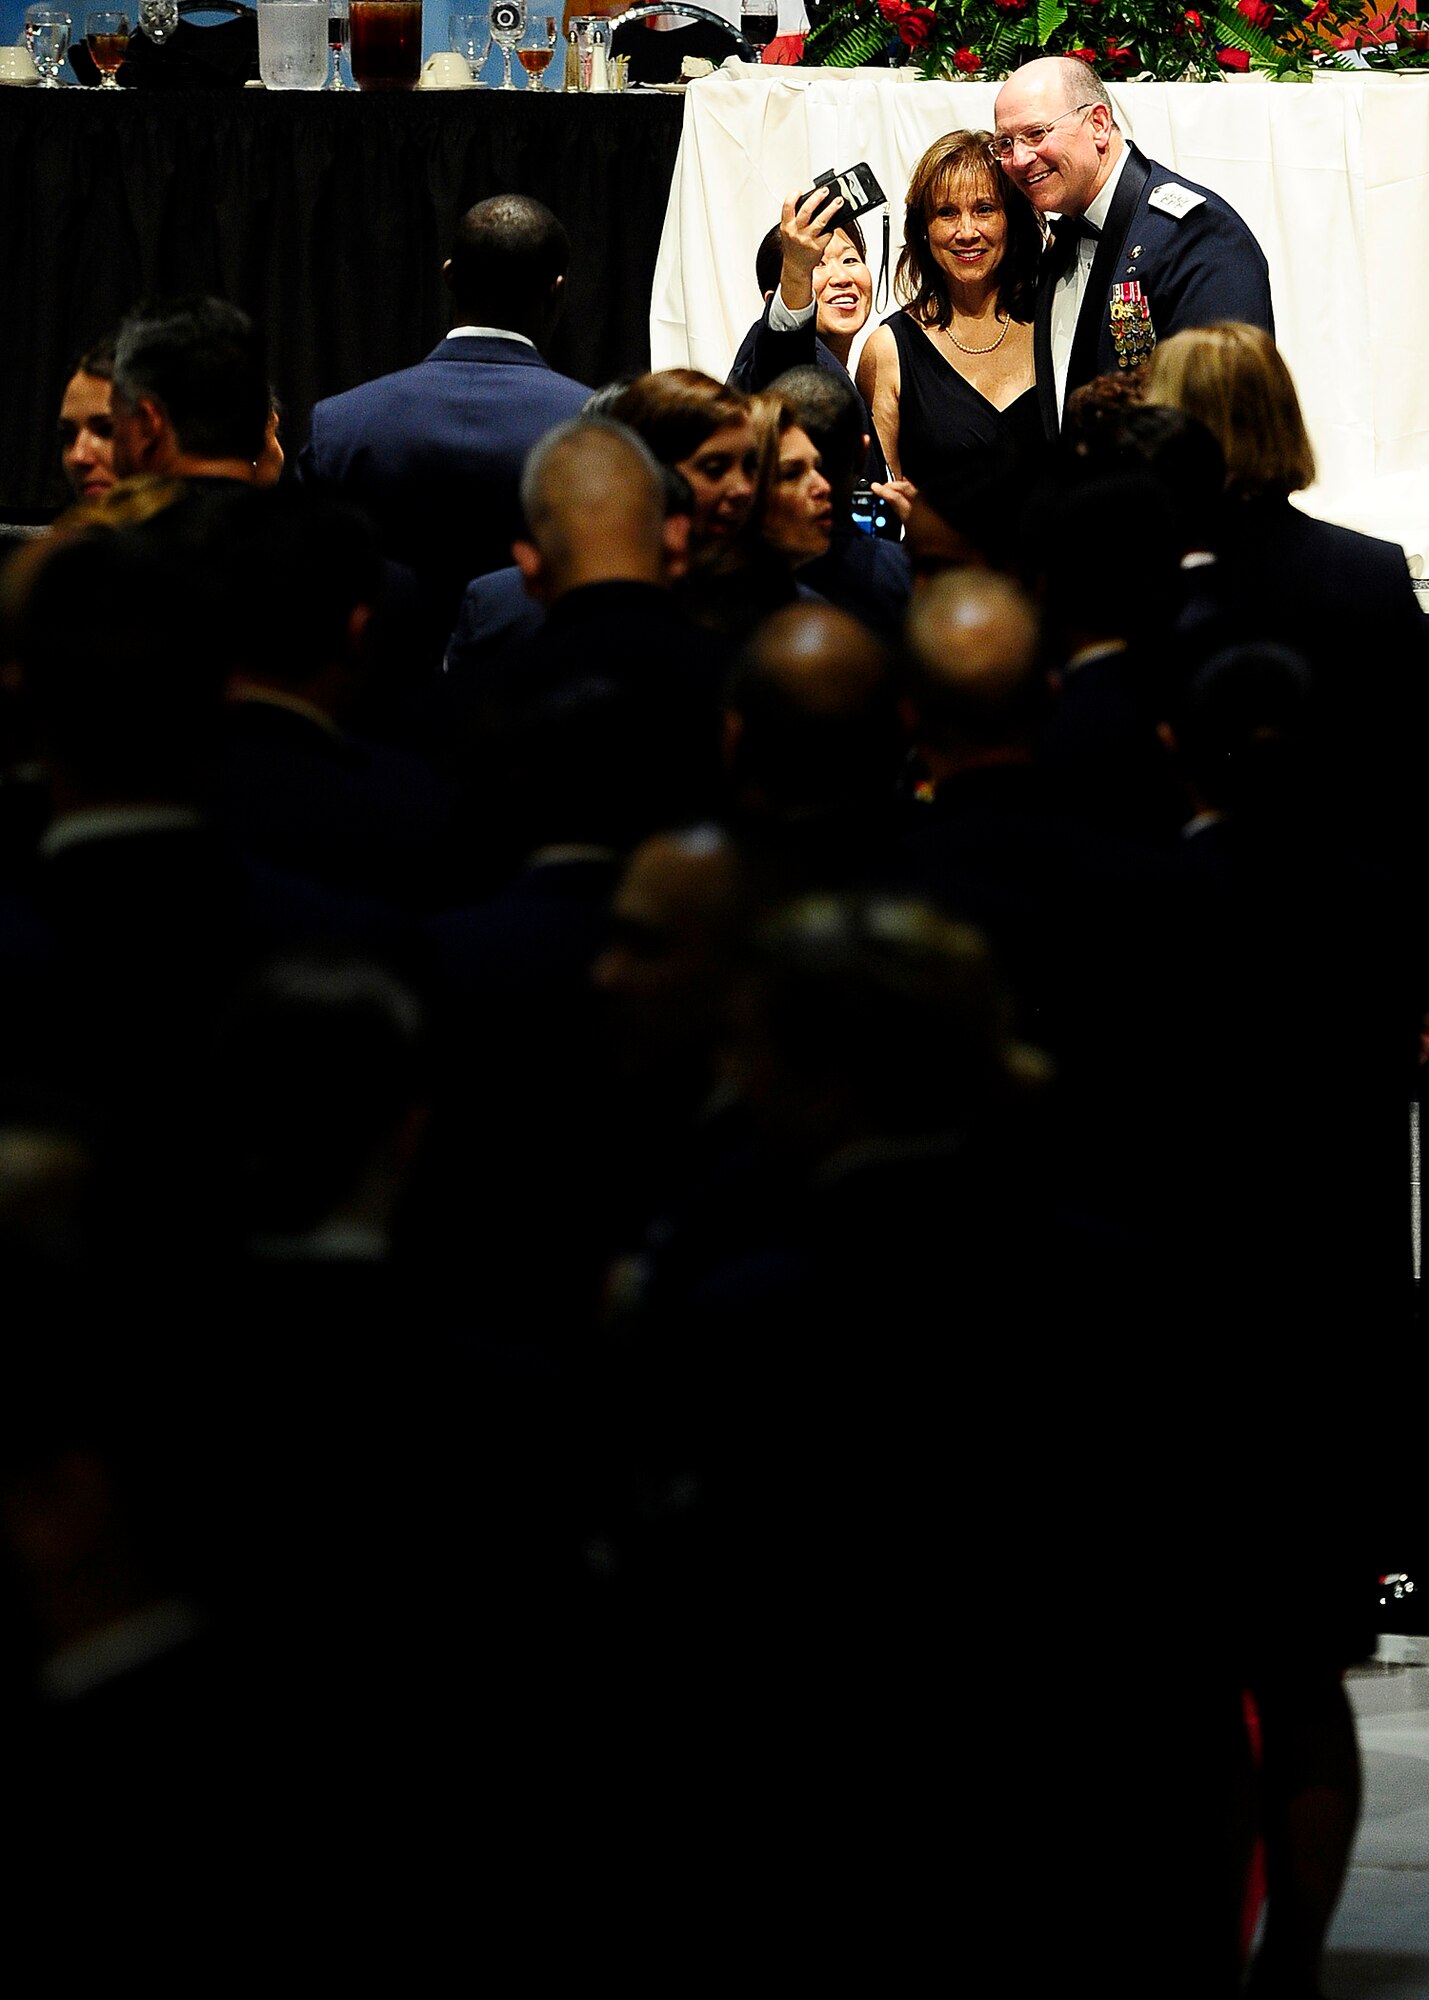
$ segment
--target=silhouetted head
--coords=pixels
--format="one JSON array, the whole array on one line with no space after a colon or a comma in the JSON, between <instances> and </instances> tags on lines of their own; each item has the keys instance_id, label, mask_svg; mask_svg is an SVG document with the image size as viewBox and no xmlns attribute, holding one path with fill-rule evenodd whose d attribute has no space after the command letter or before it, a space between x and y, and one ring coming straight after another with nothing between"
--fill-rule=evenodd
<instances>
[{"instance_id":1,"label":"silhouetted head","mask_svg":"<svg viewBox=\"0 0 1429 2000\"><path fill-rule=\"evenodd\" d=\"M556 323L570 255L570 242L564 226L544 204L526 195L502 194L477 203L460 219L444 271L456 312L456 322L509 328L526 334L540 344Z\"/></svg>"},{"instance_id":2,"label":"silhouetted head","mask_svg":"<svg viewBox=\"0 0 1429 2000\"><path fill-rule=\"evenodd\" d=\"M262 454L271 403L263 340L253 320L238 307L213 297L193 296L138 307L122 321L116 336L112 404L115 470L121 477L143 472L182 473L220 469L234 476L248 475Z\"/></svg>"}]
</instances>

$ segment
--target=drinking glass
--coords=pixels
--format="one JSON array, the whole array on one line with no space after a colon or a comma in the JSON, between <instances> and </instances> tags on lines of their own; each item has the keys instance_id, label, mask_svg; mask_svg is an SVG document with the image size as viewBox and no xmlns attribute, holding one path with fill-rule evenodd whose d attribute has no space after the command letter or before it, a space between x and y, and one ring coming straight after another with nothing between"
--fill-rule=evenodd
<instances>
[{"instance_id":1,"label":"drinking glass","mask_svg":"<svg viewBox=\"0 0 1429 2000\"><path fill-rule=\"evenodd\" d=\"M420 72L422 49L422 0L350 0L350 59L354 81L361 91L406 91L415 89Z\"/></svg>"},{"instance_id":2,"label":"drinking glass","mask_svg":"<svg viewBox=\"0 0 1429 2000\"><path fill-rule=\"evenodd\" d=\"M526 14L524 0L491 0L489 11L489 22L491 37L502 50L504 70L501 90L515 90L510 62L512 53L522 39L526 24Z\"/></svg>"},{"instance_id":3,"label":"drinking glass","mask_svg":"<svg viewBox=\"0 0 1429 2000\"><path fill-rule=\"evenodd\" d=\"M258 0L257 11L259 71L266 90L322 90L328 73L327 0Z\"/></svg>"},{"instance_id":4,"label":"drinking glass","mask_svg":"<svg viewBox=\"0 0 1429 2000\"><path fill-rule=\"evenodd\" d=\"M474 13L453 13L449 18L449 44L452 51L462 55L467 62L474 83L479 81L479 71L492 45L486 15Z\"/></svg>"},{"instance_id":5,"label":"drinking glass","mask_svg":"<svg viewBox=\"0 0 1429 2000\"><path fill-rule=\"evenodd\" d=\"M161 46L174 34L179 22L178 0L139 0L139 29L154 45Z\"/></svg>"},{"instance_id":6,"label":"drinking glass","mask_svg":"<svg viewBox=\"0 0 1429 2000\"><path fill-rule=\"evenodd\" d=\"M544 72L553 59L557 36L557 25L555 17L550 15L537 15L529 20L526 31L516 52L518 60L528 76L527 89L544 89Z\"/></svg>"},{"instance_id":7,"label":"drinking glass","mask_svg":"<svg viewBox=\"0 0 1429 2000\"><path fill-rule=\"evenodd\" d=\"M332 59L332 76L326 87L334 92L348 89L342 78L343 57L347 51L350 37L350 21L349 0L327 0L328 41Z\"/></svg>"},{"instance_id":8,"label":"drinking glass","mask_svg":"<svg viewBox=\"0 0 1429 2000\"><path fill-rule=\"evenodd\" d=\"M42 88L60 88L58 79L68 51L72 22L69 12L50 5L37 4L26 7L24 29L31 58L40 74Z\"/></svg>"},{"instance_id":9,"label":"drinking glass","mask_svg":"<svg viewBox=\"0 0 1429 2000\"><path fill-rule=\"evenodd\" d=\"M91 57L100 74L100 89L118 90L117 72L125 59L131 32L131 22L127 13L115 10L102 10L89 13L86 18L86 43Z\"/></svg>"},{"instance_id":10,"label":"drinking glass","mask_svg":"<svg viewBox=\"0 0 1429 2000\"><path fill-rule=\"evenodd\" d=\"M777 0L741 0L740 13L740 28L746 39L757 49L761 50L773 40L777 29Z\"/></svg>"}]
</instances>

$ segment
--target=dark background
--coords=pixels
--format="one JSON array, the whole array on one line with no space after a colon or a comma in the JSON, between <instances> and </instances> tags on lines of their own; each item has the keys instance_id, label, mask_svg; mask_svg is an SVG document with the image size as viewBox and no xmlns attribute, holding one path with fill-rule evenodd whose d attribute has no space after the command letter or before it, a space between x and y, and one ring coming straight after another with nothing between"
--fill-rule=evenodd
<instances>
[{"instance_id":1,"label":"dark background","mask_svg":"<svg viewBox=\"0 0 1429 2000\"><path fill-rule=\"evenodd\" d=\"M0 127L0 184L5 190L6 307L0 314L0 519L45 520L66 500L53 438L60 397L77 356L142 296L208 291L247 307L267 328L272 381L285 405L284 445L292 452L304 441L314 401L423 357L451 323L440 270L457 216L488 195L515 190L544 200L563 220L573 240L566 309L548 357L559 370L591 385L649 365L648 318L653 275L684 109L678 97L477 92L424 94L44 91L7 90Z\"/></svg>"}]
</instances>

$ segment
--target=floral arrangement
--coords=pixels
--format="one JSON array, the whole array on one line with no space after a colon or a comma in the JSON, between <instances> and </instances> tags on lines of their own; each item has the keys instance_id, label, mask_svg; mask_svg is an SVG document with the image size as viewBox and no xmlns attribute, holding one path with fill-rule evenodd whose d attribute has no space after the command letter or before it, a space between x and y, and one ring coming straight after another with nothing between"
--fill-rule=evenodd
<instances>
[{"instance_id":1,"label":"floral arrangement","mask_svg":"<svg viewBox=\"0 0 1429 2000\"><path fill-rule=\"evenodd\" d=\"M811 26L805 41L804 63L840 66L910 61L924 77L1000 78L1037 55L1076 55L1089 62L1110 82L1140 76L1164 80L1215 73L1217 52L1208 14L1175 0L807 0Z\"/></svg>"},{"instance_id":2,"label":"floral arrangement","mask_svg":"<svg viewBox=\"0 0 1429 2000\"><path fill-rule=\"evenodd\" d=\"M1366 3L1335 6L1331 0L1225 0L1214 16L1221 66L1230 71L1254 71L1284 80L1307 76L1315 67L1366 63L1372 66L1417 66L1429 64L1429 22L1421 24L1408 0L1390 0L1382 9Z\"/></svg>"},{"instance_id":3,"label":"floral arrangement","mask_svg":"<svg viewBox=\"0 0 1429 2000\"><path fill-rule=\"evenodd\" d=\"M1249 71L1285 78L1303 76L1320 64L1429 65L1429 21L1422 29L1408 0L1243 0L1211 0L1203 9L1182 6L1181 0L807 0L810 23L801 58L806 65L844 67L908 62L924 77L1000 79L1036 55L1073 55L1091 63L1105 80L1200 80L1225 72Z\"/></svg>"}]
</instances>

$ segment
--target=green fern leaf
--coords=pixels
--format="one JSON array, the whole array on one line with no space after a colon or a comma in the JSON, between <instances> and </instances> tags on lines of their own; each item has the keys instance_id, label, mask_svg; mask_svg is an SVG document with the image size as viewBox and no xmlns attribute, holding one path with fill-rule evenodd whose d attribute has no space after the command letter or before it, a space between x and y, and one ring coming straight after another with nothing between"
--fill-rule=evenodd
<instances>
[{"instance_id":1,"label":"green fern leaf","mask_svg":"<svg viewBox=\"0 0 1429 2000\"><path fill-rule=\"evenodd\" d=\"M1233 47L1245 53L1258 63L1274 64L1281 53L1276 42L1262 31L1254 28L1238 12L1232 13L1221 11L1214 16L1214 33L1220 45Z\"/></svg>"},{"instance_id":2,"label":"green fern leaf","mask_svg":"<svg viewBox=\"0 0 1429 2000\"><path fill-rule=\"evenodd\" d=\"M1037 41L1039 46L1045 47L1050 37L1064 23L1069 10L1064 0L1039 0L1037 19Z\"/></svg>"}]
</instances>

